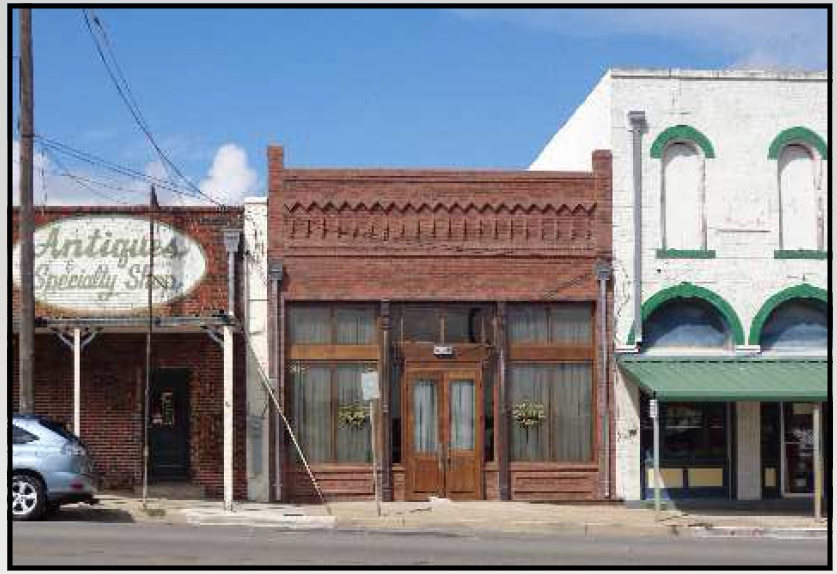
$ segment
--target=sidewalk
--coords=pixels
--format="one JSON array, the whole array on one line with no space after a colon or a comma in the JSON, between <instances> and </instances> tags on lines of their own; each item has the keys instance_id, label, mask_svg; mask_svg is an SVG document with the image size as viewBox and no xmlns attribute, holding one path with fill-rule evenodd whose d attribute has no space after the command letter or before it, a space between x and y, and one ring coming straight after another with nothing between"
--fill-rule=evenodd
<instances>
[{"instance_id":1,"label":"sidewalk","mask_svg":"<svg viewBox=\"0 0 837 574\"><path fill-rule=\"evenodd\" d=\"M374 501L329 503L328 508L321 505L298 505L243 502L235 504L233 512L224 512L221 501L149 499L150 512L143 511L140 499L115 495L102 495L100 509L104 511L128 513L134 521L208 525L218 524L295 529L322 529L326 528L380 530L399 532L455 532L460 533L493 532L546 534L569 533L589 535L708 536L768 536L798 538L827 538L827 522L817 523L811 516L744 512L685 512L678 510L663 510L658 521L653 510L627 507L620 504L547 504L489 501L456 502L440 499L429 502L390 502L381 504L381 516L377 516Z\"/></svg>"}]
</instances>

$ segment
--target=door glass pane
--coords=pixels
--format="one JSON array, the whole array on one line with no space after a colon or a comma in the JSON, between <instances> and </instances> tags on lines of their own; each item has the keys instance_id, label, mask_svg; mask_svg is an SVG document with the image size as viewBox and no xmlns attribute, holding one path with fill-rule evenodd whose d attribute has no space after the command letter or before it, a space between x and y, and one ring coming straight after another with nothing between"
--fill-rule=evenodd
<instances>
[{"instance_id":1,"label":"door glass pane","mask_svg":"<svg viewBox=\"0 0 837 574\"><path fill-rule=\"evenodd\" d=\"M453 380L450 385L450 449L473 450L475 446L475 397L474 382L469 380Z\"/></svg>"},{"instance_id":2,"label":"door glass pane","mask_svg":"<svg viewBox=\"0 0 837 574\"><path fill-rule=\"evenodd\" d=\"M414 449L416 453L435 453L438 449L438 423L437 400L437 383L432 380L419 380L414 383L413 388L414 438L413 436Z\"/></svg>"}]
</instances>

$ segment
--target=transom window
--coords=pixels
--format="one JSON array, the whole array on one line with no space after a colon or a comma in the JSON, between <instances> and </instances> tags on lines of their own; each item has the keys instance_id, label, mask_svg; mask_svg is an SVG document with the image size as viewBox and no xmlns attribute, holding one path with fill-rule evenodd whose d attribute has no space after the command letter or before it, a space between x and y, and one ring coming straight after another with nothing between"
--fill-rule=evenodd
<instances>
[{"instance_id":1,"label":"transom window","mask_svg":"<svg viewBox=\"0 0 837 574\"><path fill-rule=\"evenodd\" d=\"M584 303L566 303L562 304L543 305L531 304L510 305L508 311L508 338L511 345L529 344L534 345L589 345L592 341L592 306Z\"/></svg>"},{"instance_id":2,"label":"transom window","mask_svg":"<svg viewBox=\"0 0 837 574\"><path fill-rule=\"evenodd\" d=\"M288 306L288 331L291 344L314 345L373 345L377 343L376 309L369 305L293 304Z\"/></svg>"},{"instance_id":3,"label":"transom window","mask_svg":"<svg viewBox=\"0 0 837 574\"><path fill-rule=\"evenodd\" d=\"M491 317L491 308L487 305L475 303L473 304L443 304L401 305L393 309L393 325L396 339L401 342L423 342L447 344L452 343L486 343L490 341Z\"/></svg>"},{"instance_id":4,"label":"transom window","mask_svg":"<svg viewBox=\"0 0 837 574\"><path fill-rule=\"evenodd\" d=\"M761 342L762 350L774 352L821 353L827 352L828 338L828 330L827 311L825 302L812 299L801 299L786 302L773 311L762 329L761 336Z\"/></svg>"},{"instance_id":5,"label":"transom window","mask_svg":"<svg viewBox=\"0 0 837 574\"><path fill-rule=\"evenodd\" d=\"M701 349L712 350L732 350L733 342L731 332L727 323L718 311L708 302L695 298L677 298L659 306L643 324L643 350L674 352L681 350L688 352Z\"/></svg>"}]
</instances>

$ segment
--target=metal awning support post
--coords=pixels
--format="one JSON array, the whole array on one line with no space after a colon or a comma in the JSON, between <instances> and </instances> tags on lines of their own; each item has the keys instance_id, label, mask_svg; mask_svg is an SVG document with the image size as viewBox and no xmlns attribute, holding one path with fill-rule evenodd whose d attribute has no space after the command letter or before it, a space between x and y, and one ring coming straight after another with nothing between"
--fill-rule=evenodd
<instances>
[{"instance_id":1,"label":"metal awning support post","mask_svg":"<svg viewBox=\"0 0 837 574\"><path fill-rule=\"evenodd\" d=\"M652 398L650 402L650 413L653 423L653 455L654 477L653 485L654 489L654 497L655 519L659 521L661 504L660 497L660 473L659 440L659 410L658 403L656 398Z\"/></svg>"},{"instance_id":2,"label":"metal awning support post","mask_svg":"<svg viewBox=\"0 0 837 574\"><path fill-rule=\"evenodd\" d=\"M73 431L77 436L81 437L81 352L84 347L91 342L98 332L98 330L87 333L82 338L81 327L74 327L72 340L64 333L58 330L54 330L59 339L66 345L73 350L74 364L73 411Z\"/></svg>"},{"instance_id":3,"label":"metal awning support post","mask_svg":"<svg viewBox=\"0 0 837 574\"><path fill-rule=\"evenodd\" d=\"M813 412L813 422L814 476L814 508L815 520L819 522L822 518L822 503L823 485L822 466L821 431L822 418L821 417L821 403L814 403Z\"/></svg>"},{"instance_id":4,"label":"metal awning support post","mask_svg":"<svg viewBox=\"0 0 837 574\"><path fill-rule=\"evenodd\" d=\"M234 414L233 404L234 394L234 375L233 364L234 352L233 329L232 324L223 326L223 454L223 481L224 507L225 511L233 511L233 493L234 489L233 474L233 448ZM241 229L223 229L223 235L224 243L228 257L228 306L227 313L230 318L235 316L235 256L239 249Z\"/></svg>"}]
</instances>

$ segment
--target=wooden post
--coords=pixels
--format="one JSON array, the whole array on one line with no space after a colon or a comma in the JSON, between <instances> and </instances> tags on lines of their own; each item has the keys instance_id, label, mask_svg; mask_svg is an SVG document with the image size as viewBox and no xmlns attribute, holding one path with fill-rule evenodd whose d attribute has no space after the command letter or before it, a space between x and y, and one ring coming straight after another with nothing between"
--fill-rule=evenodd
<instances>
[{"instance_id":1,"label":"wooden post","mask_svg":"<svg viewBox=\"0 0 837 574\"><path fill-rule=\"evenodd\" d=\"M74 432L76 436L81 437L81 381L81 331L79 327L75 327L73 335L74 371L74 414L73 418L74 424Z\"/></svg>"},{"instance_id":2,"label":"wooden post","mask_svg":"<svg viewBox=\"0 0 837 574\"><path fill-rule=\"evenodd\" d=\"M381 411L381 475L382 489L381 498L385 501L393 501L392 469L392 437L391 432L392 418L390 398L391 394L391 381L390 334L391 330L390 305L389 301L382 301L380 307L381 337L380 365Z\"/></svg>"},{"instance_id":3,"label":"wooden post","mask_svg":"<svg viewBox=\"0 0 837 574\"><path fill-rule=\"evenodd\" d=\"M232 326L226 324L223 328L223 483L224 511L232 511L233 507L233 384L233 331Z\"/></svg>"},{"instance_id":4,"label":"wooden post","mask_svg":"<svg viewBox=\"0 0 837 574\"><path fill-rule=\"evenodd\" d=\"M495 342L497 349L497 367L498 405L496 409L498 416L498 458L499 490L500 500L511 500L509 452L509 411L507 403L507 382L506 377L507 367L506 363L507 351L506 322L506 304L503 300L497 303L495 321Z\"/></svg>"},{"instance_id":5,"label":"wooden post","mask_svg":"<svg viewBox=\"0 0 837 574\"><path fill-rule=\"evenodd\" d=\"M33 66L31 12L31 8L20 8L20 130L21 144L20 159L21 163L19 228L21 253L20 258L20 296L19 361L19 411L23 414L34 414L34 408L34 245L33 180L34 97L33 92Z\"/></svg>"},{"instance_id":6,"label":"wooden post","mask_svg":"<svg viewBox=\"0 0 837 574\"><path fill-rule=\"evenodd\" d=\"M821 429L821 403L815 403L813 410L813 423L814 477L814 512L816 521L820 521L822 517L822 500L823 490L821 436L822 438Z\"/></svg>"},{"instance_id":7,"label":"wooden post","mask_svg":"<svg viewBox=\"0 0 837 574\"><path fill-rule=\"evenodd\" d=\"M371 441L373 475L373 485L377 516L381 516L380 491L378 481L378 459L377 452L378 448L377 431L375 423L376 400L370 400L369 403L370 425Z\"/></svg>"}]
</instances>

